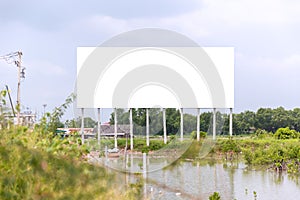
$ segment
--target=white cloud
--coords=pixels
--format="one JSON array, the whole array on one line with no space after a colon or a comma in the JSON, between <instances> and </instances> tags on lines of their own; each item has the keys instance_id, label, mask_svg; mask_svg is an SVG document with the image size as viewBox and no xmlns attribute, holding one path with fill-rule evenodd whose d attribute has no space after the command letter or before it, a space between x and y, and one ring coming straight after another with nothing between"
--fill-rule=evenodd
<instances>
[{"instance_id":1,"label":"white cloud","mask_svg":"<svg viewBox=\"0 0 300 200\"><path fill-rule=\"evenodd\" d=\"M299 22L299 15L300 2L293 0L252 0L204 0L204 9L199 12L211 19L216 19L221 20L227 23L251 23L274 24L278 25L282 23L288 23Z\"/></svg>"},{"instance_id":2,"label":"white cloud","mask_svg":"<svg viewBox=\"0 0 300 200\"><path fill-rule=\"evenodd\" d=\"M262 70L265 71L269 71L270 74L279 74L284 72L288 70L290 71L292 70L296 70L294 71L300 70L300 54L293 54L285 56L277 57L260 57L242 54L243 53L237 53L236 56L236 60L239 68L241 68L241 69L250 67L251 69L257 73L258 73Z\"/></svg>"},{"instance_id":3,"label":"white cloud","mask_svg":"<svg viewBox=\"0 0 300 200\"><path fill-rule=\"evenodd\" d=\"M300 68L300 54L293 54L288 57L286 57L284 61L287 65L296 67Z\"/></svg>"},{"instance_id":4,"label":"white cloud","mask_svg":"<svg viewBox=\"0 0 300 200\"><path fill-rule=\"evenodd\" d=\"M27 62L28 68L27 70L30 70L31 73L33 73L41 75L50 75L59 76L63 76L67 74L67 70L63 67L59 65L51 63L52 62L46 61L34 60L36 61L31 61Z\"/></svg>"}]
</instances>

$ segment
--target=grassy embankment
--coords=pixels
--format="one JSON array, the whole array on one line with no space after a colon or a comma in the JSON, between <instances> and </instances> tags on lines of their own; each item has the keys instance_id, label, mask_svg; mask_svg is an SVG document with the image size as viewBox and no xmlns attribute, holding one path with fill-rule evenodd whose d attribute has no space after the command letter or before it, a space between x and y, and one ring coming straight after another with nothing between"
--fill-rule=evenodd
<instances>
[{"instance_id":1,"label":"grassy embankment","mask_svg":"<svg viewBox=\"0 0 300 200\"><path fill-rule=\"evenodd\" d=\"M30 131L23 127L13 128L7 130L0 130L0 199L117 199L136 199L140 194L141 184L130 185L126 189L125 186L121 187L114 174L108 172L103 168L98 166L94 166L87 163L84 156L88 151L86 145L80 145L80 139L73 138L63 139L54 136L50 133L43 133L40 130Z\"/></svg>"}]
</instances>

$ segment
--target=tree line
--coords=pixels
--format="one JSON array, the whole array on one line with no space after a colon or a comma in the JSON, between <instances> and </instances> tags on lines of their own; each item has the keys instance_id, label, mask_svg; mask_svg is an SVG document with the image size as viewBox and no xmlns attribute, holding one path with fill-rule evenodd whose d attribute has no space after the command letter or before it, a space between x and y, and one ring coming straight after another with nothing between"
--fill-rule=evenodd
<instances>
[{"instance_id":1,"label":"tree line","mask_svg":"<svg viewBox=\"0 0 300 200\"><path fill-rule=\"evenodd\" d=\"M288 127L293 130L300 132L300 108L295 108L291 110L287 110L282 107L279 107L274 109L270 108L259 108L256 112L252 111L246 111L239 113L233 113L233 134L237 135L242 134L249 134L259 129L274 133L280 128ZM61 106L55 108L52 113L47 113L46 118L48 118L48 127L54 131L58 127L80 127L81 123L80 118L67 120L63 124L60 120L65 111L73 101L75 97L72 93ZM180 110L172 108L166 108L166 119L167 133L170 135L179 133L180 129ZM150 128L150 133L156 135L163 135L162 110L158 108L149 108ZM145 129L146 125L146 109L140 108L138 109L132 109L134 126L134 133L143 135L146 131ZM217 134L221 134L228 135L229 129L229 113L216 112ZM200 129L205 132L212 133L212 111L202 111L200 121ZM6 94L4 90L0 94L0 126L5 127L8 122L7 117L9 114L5 100ZM188 134L196 130L196 116L185 112L183 116L184 126L184 133ZM129 110L121 109L117 109L118 124L129 124ZM93 128L97 124L95 120L89 117L84 119L85 127ZM114 113L111 113L110 124L114 125Z\"/></svg>"},{"instance_id":2,"label":"tree line","mask_svg":"<svg viewBox=\"0 0 300 200\"><path fill-rule=\"evenodd\" d=\"M292 110L287 110L282 107L279 107L274 109L270 108L260 108L255 112L250 110L239 113L233 113L233 132L235 135L252 133L259 129L260 129L275 133L277 129L284 127L288 127L299 132L300 130L300 108L295 108ZM166 120L168 134L177 134L180 130L180 112L178 109L168 108L166 110ZM162 118L162 113L161 109L155 108L153 109L149 109L150 127L150 133L159 135L163 135ZM133 121L135 125L135 132L144 132L146 124L146 109L138 108L140 109L133 109ZM229 135L229 114L217 111L216 115L217 129L217 134ZM200 119L200 130L211 133L212 127L213 113L210 111L201 113ZM184 133L190 133L196 130L196 116L191 114L185 113L183 116L184 124ZM129 124L129 111L122 109L117 109L118 124ZM110 124L114 124L114 113L112 113L110 119Z\"/></svg>"},{"instance_id":3,"label":"tree line","mask_svg":"<svg viewBox=\"0 0 300 200\"><path fill-rule=\"evenodd\" d=\"M300 130L300 108L296 108L292 110L287 110L282 107L279 107L274 109L270 108L259 108L256 112L252 111L246 111L239 113L233 113L233 134L237 135L242 134L247 134L252 133L259 129L260 129L275 133L277 129L284 127L288 127L299 132ZM180 129L180 110L172 108L166 108L166 119L167 133L171 135L174 134L179 133ZM149 110L150 134L161 135L163 134L163 122L162 110L158 108L153 108ZM141 135L145 133L146 121L146 109L139 108L132 110L134 127L134 132ZM229 135L229 114L217 111L216 116L217 134ZM201 112L200 121L200 129L205 132L212 133L212 122L213 114L210 110L205 112ZM197 129L196 116L185 112L183 116L184 126L184 133L187 134ZM129 124L129 110L121 109L117 109L117 116L118 124ZM72 127L80 127L81 123L80 117L76 119L72 119L65 122L65 126ZM84 119L85 123L85 127L95 127L97 123L92 118L88 117ZM112 126L114 123L114 112L112 112L109 121Z\"/></svg>"}]
</instances>

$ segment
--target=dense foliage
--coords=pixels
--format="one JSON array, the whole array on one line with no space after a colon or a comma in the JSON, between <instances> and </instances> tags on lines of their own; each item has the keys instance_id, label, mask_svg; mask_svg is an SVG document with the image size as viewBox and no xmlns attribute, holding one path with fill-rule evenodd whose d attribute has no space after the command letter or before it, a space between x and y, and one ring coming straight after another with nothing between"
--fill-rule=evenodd
<instances>
[{"instance_id":1,"label":"dense foliage","mask_svg":"<svg viewBox=\"0 0 300 200\"><path fill-rule=\"evenodd\" d=\"M87 152L87 148L83 145L75 138L62 139L54 136L50 133L46 134L38 130L31 131L23 127L0 130L0 199L110 199L114 198L125 199L134 199L140 192L135 188L126 191L116 187L117 181L116 177L112 174L107 172L104 168L98 166L94 166L84 161L84 156Z\"/></svg>"},{"instance_id":2,"label":"dense foliage","mask_svg":"<svg viewBox=\"0 0 300 200\"><path fill-rule=\"evenodd\" d=\"M300 173L300 139L280 140L274 138L271 134L271 136L261 139L254 136L253 138L233 139L219 139L214 149L217 152L221 152L225 154L227 158L232 159L236 157L241 157L245 160L246 164L255 166L260 165L268 166L273 169L280 170L286 170L290 173Z\"/></svg>"},{"instance_id":3,"label":"dense foliage","mask_svg":"<svg viewBox=\"0 0 300 200\"><path fill-rule=\"evenodd\" d=\"M8 119L6 116L8 112L3 112L2 106L5 106L5 101L2 101L0 113L1 120L0 135L0 199L100 199L134 199L138 198L140 194L141 184L132 184L129 186L122 185L114 174L110 173L102 167L89 164L86 159L89 150L87 146L82 145L80 137L73 136L66 138L62 138L55 134L55 130L61 125L60 119L74 98L74 95L70 95L62 105L55 108L53 112L45 114L39 123L32 129L20 126L9 126L2 118ZM0 93L1 101L5 96L4 92Z\"/></svg>"}]
</instances>

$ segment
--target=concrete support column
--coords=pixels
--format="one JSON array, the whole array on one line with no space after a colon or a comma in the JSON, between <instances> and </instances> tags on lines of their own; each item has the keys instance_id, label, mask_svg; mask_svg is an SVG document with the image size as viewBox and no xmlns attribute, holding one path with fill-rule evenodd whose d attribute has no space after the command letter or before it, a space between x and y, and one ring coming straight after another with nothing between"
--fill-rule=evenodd
<instances>
[{"instance_id":1,"label":"concrete support column","mask_svg":"<svg viewBox=\"0 0 300 200\"><path fill-rule=\"evenodd\" d=\"M183 108L181 108L180 111L180 140L183 141Z\"/></svg>"},{"instance_id":2,"label":"concrete support column","mask_svg":"<svg viewBox=\"0 0 300 200\"><path fill-rule=\"evenodd\" d=\"M84 108L81 108L81 134L82 144L84 144Z\"/></svg>"},{"instance_id":3,"label":"concrete support column","mask_svg":"<svg viewBox=\"0 0 300 200\"><path fill-rule=\"evenodd\" d=\"M200 141L200 108L197 108L197 141Z\"/></svg>"},{"instance_id":4,"label":"concrete support column","mask_svg":"<svg viewBox=\"0 0 300 200\"><path fill-rule=\"evenodd\" d=\"M166 112L164 107L163 109L163 124L164 138L164 144L168 143L167 142L167 135L166 120Z\"/></svg>"},{"instance_id":5,"label":"concrete support column","mask_svg":"<svg viewBox=\"0 0 300 200\"><path fill-rule=\"evenodd\" d=\"M233 134L233 129L232 131L233 127L233 123L232 112L232 108L230 108L230 112L229 125L229 135L232 136Z\"/></svg>"},{"instance_id":6,"label":"concrete support column","mask_svg":"<svg viewBox=\"0 0 300 200\"><path fill-rule=\"evenodd\" d=\"M133 150L133 123L132 112L132 108L130 108L130 114L129 119L130 117L129 121L130 119L130 149Z\"/></svg>"},{"instance_id":7,"label":"concrete support column","mask_svg":"<svg viewBox=\"0 0 300 200\"><path fill-rule=\"evenodd\" d=\"M216 138L216 108L213 108L213 140L217 139Z\"/></svg>"},{"instance_id":8,"label":"concrete support column","mask_svg":"<svg viewBox=\"0 0 300 200\"><path fill-rule=\"evenodd\" d=\"M100 108L96 109L98 110L98 115L97 128L98 126L97 133L98 145L100 145L101 135L100 137L101 129L101 114L100 116L101 112L100 114Z\"/></svg>"},{"instance_id":9,"label":"concrete support column","mask_svg":"<svg viewBox=\"0 0 300 200\"><path fill-rule=\"evenodd\" d=\"M146 108L146 144L148 147L150 142L149 139L149 110L150 109Z\"/></svg>"},{"instance_id":10,"label":"concrete support column","mask_svg":"<svg viewBox=\"0 0 300 200\"><path fill-rule=\"evenodd\" d=\"M115 145L114 145L116 149L117 147L117 110L118 109L114 108L114 141Z\"/></svg>"}]
</instances>

